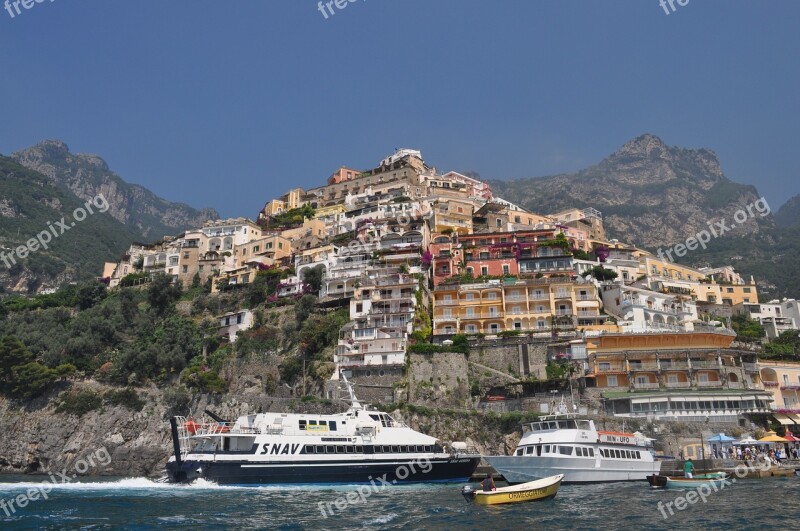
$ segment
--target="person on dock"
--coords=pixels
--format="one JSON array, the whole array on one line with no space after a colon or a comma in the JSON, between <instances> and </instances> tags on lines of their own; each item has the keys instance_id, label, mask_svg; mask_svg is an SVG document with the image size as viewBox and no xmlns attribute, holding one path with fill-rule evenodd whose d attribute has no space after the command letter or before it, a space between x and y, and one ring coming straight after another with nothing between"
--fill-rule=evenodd
<instances>
[{"instance_id":1,"label":"person on dock","mask_svg":"<svg viewBox=\"0 0 800 531\"><path fill-rule=\"evenodd\" d=\"M693 478L693 475L695 467L693 463L691 458L688 458L685 463L684 465L684 469L685 477L690 479Z\"/></svg>"},{"instance_id":2,"label":"person on dock","mask_svg":"<svg viewBox=\"0 0 800 531\"><path fill-rule=\"evenodd\" d=\"M489 473L482 483L483 491L486 492L490 492L495 490L496 489L492 473Z\"/></svg>"}]
</instances>

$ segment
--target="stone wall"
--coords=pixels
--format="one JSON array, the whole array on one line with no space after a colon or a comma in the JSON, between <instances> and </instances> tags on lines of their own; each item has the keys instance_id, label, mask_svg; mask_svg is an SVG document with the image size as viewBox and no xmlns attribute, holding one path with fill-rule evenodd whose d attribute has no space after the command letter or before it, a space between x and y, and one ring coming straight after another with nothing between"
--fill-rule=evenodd
<instances>
[{"instance_id":1,"label":"stone wall","mask_svg":"<svg viewBox=\"0 0 800 531\"><path fill-rule=\"evenodd\" d=\"M439 407L466 407L469 403L469 387L467 365L467 357L461 353L446 353L424 354L409 353L408 388L408 402L414 404L421 404Z\"/></svg>"}]
</instances>

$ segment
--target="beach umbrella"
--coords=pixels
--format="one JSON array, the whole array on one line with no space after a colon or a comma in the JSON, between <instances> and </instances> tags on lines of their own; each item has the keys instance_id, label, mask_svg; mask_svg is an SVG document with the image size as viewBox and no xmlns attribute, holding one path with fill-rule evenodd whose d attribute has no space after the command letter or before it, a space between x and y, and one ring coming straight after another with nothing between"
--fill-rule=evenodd
<instances>
[{"instance_id":1,"label":"beach umbrella","mask_svg":"<svg viewBox=\"0 0 800 531\"><path fill-rule=\"evenodd\" d=\"M758 441L749 436L746 437L740 440L735 441L731 444L738 446L750 446L756 444Z\"/></svg>"},{"instance_id":2,"label":"beach umbrella","mask_svg":"<svg viewBox=\"0 0 800 531\"><path fill-rule=\"evenodd\" d=\"M788 440L784 438L779 436L773 431L769 431L766 435L758 440L758 442L769 443L775 443L788 442Z\"/></svg>"},{"instance_id":3,"label":"beach umbrella","mask_svg":"<svg viewBox=\"0 0 800 531\"><path fill-rule=\"evenodd\" d=\"M735 441L735 438L727 436L722 433L712 436L707 439L708 442L729 443Z\"/></svg>"},{"instance_id":4,"label":"beach umbrella","mask_svg":"<svg viewBox=\"0 0 800 531\"><path fill-rule=\"evenodd\" d=\"M800 439L794 436L792 432L788 430L787 430L784 436L785 439L789 442L800 442Z\"/></svg>"}]
</instances>

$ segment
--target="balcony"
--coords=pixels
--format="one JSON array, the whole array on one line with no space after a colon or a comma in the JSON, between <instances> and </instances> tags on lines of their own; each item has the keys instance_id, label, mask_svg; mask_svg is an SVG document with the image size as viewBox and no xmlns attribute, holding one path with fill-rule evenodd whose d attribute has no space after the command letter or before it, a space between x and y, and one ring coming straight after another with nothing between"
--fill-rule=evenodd
<instances>
[{"instance_id":1,"label":"balcony","mask_svg":"<svg viewBox=\"0 0 800 531\"><path fill-rule=\"evenodd\" d=\"M742 382L736 382L728 381L727 386L730 389L743 389L745 388Z\"/></svg>"},{"instance_id":2,"label":"balcony","mask_svg":"<svg viewBox=\"0 0 800 531\"><path fill-rule=\"evenodd\" d=\"M530 292L529 295L529 299L533 301L549 301L550 297L549 298L549 293L542 293Z\"/></svg>"},{"instance_id":3,"label":"balcony","mask_svg":"<svg viewBox=\"0 0 800 531\"><path fill-rule=\"evenodd\" d=\"M697 384L698 387L709 388L722 387L722 382L720 381L698 381Z\"/></svg>"},{"instance_id":4,"label":"balcony","mask_svg":"<svg viewBox=\"0 0 800 531\"><path fill-rule=\"evenodd\" d=\"M556 315L559 316L572 316L574 312L570 309L560 309L556 311Z\"/></svg>"},{"instance_id":5,"label":"balcony","mask_svg":"<svg viewBox=\"0 0 800 531\"><path fill-rule=\"evenodd\" d=\"M557 290L555 293L555 298L560 299L571 298L573 294L569 291Z\"/></svg>"},{"instance_id":6,"label":"balcony","mask_svg":"<svg viewBox=\"0 0 800 531\"><path fill-rule=\"evenodd\" d=\"M631 371L654 371L659 370L659 365L656 363L635 363L629 362L629 367Z\"/></svg>"},{"instance_id":7,"label":"balcony","mask_svg":"<svg viewBox=\"0 0 800 531\"><path fill-rule=\"evenodd\" d=\"M759 372L759 368L757 363L742 363L742 367L746 372L753 373L757 373Z\"/></svg>"},{"instance_id":8,"label":"balcony","mask_svg":"<svg viewBox=\"0 0 800 531\"><path fill-rule=\"evenodd\" d=\"M599 311L596 310L592 311L579 310L577 314L578 317L599 317L600 315Z\"/></svg>"},{"instance_id":9,"label":"balcony","mask_svg":"<svg viewBox=\"0 0 800 531\"><path fill-rule=\"evenodd\" d=\"M697 369L720 369L721 367L717 361L712 361L691 361L692 368Z\"/></svg>"},{"instance_id":10,"label":"balcony","mask_svg":"<svg viewBox=\"0 0 800 531\"><path fill-rule=\"evenodd\" d=\"M438 306L456 306L460 303L459 302L458 300L435 300L435 305Z\"/></svg>"},{"instance_id":11,"label":"balcony","mask_svg":"<svg viewBox=\"0 0 800 531\"><path fill-rule=\"evenodd\" d=\"M597 299L595 296L586 294L587 295L578 295L577 300L582 301L597 301Z\"/></svg>"},{"instance_id":12,"label":"balcony","mask_svg":"<svg viewBox=\"0 0 800 531\"><path fill-rule=\"evenodd\" d=\"M692 384L688 381L678 381L676 382L666 382L665 384L666 388L677 389L675 388L680 389L691 388Z\"/></svg>"},{"instance_id":13,"label":"balcony","mask_svg":"<svg viewBox=\"0 0 800 531\"><path fill-rule=\"evenodd\" d=\"M634 382L634 388L637 389L658 389L660 388L660 384L656 382Z\"/></svg>"},{"instance_id":14,"label":"balcony","mask_svg":"<svg viewBox=\"0 0 800 531\"><path fill-rule=\"evenodd\" d=\"M612 373L627 372L626 368L621 364L604 364L600 363L595 371L598 373Z\"/></svg>"},{"instance_id":15,"label":"balcony","mask_svg":"<svg viewBox=\"0 0 800 531\"><path fill-rule=\"evenodd\" d=\"M687 362L683 361L674 362L665 360L661 360L660 363L661 370L665 371L674 370L689 370L689 365Z\"/></svg>"}]
</instances>

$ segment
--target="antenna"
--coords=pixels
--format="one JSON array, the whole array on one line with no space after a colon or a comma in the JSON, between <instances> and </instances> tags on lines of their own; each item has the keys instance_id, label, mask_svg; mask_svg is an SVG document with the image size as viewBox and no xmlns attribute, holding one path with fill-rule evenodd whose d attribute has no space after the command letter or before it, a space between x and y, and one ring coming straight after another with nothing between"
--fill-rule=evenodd
<instances>
[{"instance_id":1,"label":"antenna","mask_svg":"<svg viewBox=\"0 0 800 531\"><path fill-rule=\"evenodd\" d=\"M361 410L363 408L358 400L355 395L352 384L348 381L346 376L342 370L341 375L344 382L347 387L350 399L352 409L357 410Z\"/></svg>"}]
</instances>

